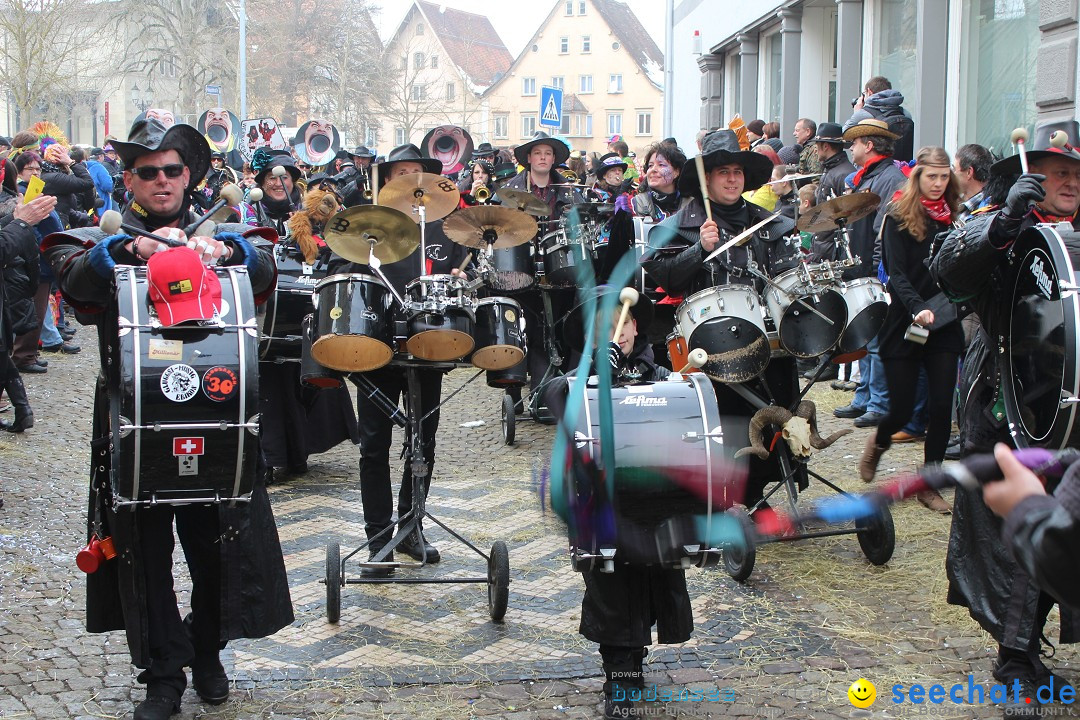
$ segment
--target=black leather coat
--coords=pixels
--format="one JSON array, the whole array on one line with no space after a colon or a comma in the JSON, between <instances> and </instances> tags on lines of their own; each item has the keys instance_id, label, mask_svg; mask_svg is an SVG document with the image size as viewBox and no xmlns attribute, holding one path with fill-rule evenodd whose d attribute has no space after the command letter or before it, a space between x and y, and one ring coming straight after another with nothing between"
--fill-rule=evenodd
<instances>
[{"instance_id":1,"label":"black leather coat","mask_svg":"<svg viewBox=\"0 0 1080 720\"><path fill-rule=\"evenodd\" d=\"M11 215L6 215L0 222L4 226L0 230L0 304L0 352L7 352L16 333L15 328L28 321L32 327L36 318L33 300L38 284L39 266L36 236L32 227L21 221L15 221Z\"/></svg>"}]
</instances>

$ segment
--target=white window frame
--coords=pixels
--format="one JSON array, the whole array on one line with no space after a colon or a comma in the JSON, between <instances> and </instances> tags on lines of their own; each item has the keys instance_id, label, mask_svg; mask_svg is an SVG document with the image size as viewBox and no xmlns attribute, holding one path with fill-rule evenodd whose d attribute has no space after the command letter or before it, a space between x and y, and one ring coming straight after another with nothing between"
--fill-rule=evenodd
<instances>
[{"instance_id":1,"label":"white window frame","mask_svg":"<svg viewBox=\"0 0 1080 720\"><path fill-rule=\"evenodd\" d=\"M587 54L591 53L591 35L583 35L582 38L582 53Z\"/></svg>"},{"instance_id":2,"label":"white window frame","mask_svg":"<svg viewBox=\"0 0 1080 720\"><path fill-rule=\"evenodd\" d=\"M446 87L446 97L447 101L454 101L456 98L456 84L453 82L447 82Z\"/></svg>"},{"instance_id":3,"label":"white window frame","mask_svg":"<svg viewBox=\"0 0 1080 720\"><path fill-rule=\"evenodd\" d=\"M534 96L537 94L536 87L536 77L522 77L522 96Z\"/></svg>"},{"instance_id":4,"label":"white window frame","mask_svg":"<svg viewBox=\"0 0 1080 720\"><path fill-rule=\"evenodd\" d=\"M586 0L579 0L578 9L578 14L582 16L586 15Z\"/></svg>"},{"instance_id":5,"label":"white window frame","mask_svg":"<svg viewBox=\"0 0 1080 720\"><path fill-rule=\"evenodd\" d=\"M406 136L405 128L397 127L395 130L395 146L400 146L406 144L408 139Z\"/></svg>"},{"instance_id":6,"label":"white window frame","mask_svg":"<svg viewBox=\"0 0 1080 720\"><path fill-rule=\"evenodd\" d=\"M559 54L567 54L569 51L570 40L569 36L561 36L559 40Z\"/></svg>"},{"instance_id":7,"label":"white window frame","mask_svg":"<svg viewBox=\"0 0 1080 720\"><path fill-rule=\"evenodd\" d=\"M652 112L651 108L646 110L637 110L636 136L652 136ZM642 121L645 120L648 126L646 130L643 131L642 126Z\"/></svg>"},{"instance_id":8,"label":"white window frame","mask_svg":"<svg viewBox=\"0 0 1080 720\"><path fill-rule=\"evenodd\" d=\"M572 16L574 8L574 0L566 0L564 7L565 16Z\"/></svg>"},{"instance_id":9,"label":"white window frame","mask_svg":"<svg viewBox=\"0 0 1080 720\"><path fill-rule=\"evenodd\" d=\"M593 94L593 76L591 75L583 75L579 76L579 94Z\"/></svg>"},{"instance_id":10,"label":"white window frame","mask_svg":"<svg viewBox=\"0 0 1080 720\"><path fill-rule=\"evenodd\" d=\"M610 73L609 77L608 94L621 94L623 91L623 75L620 73Z\"/></svg>"},{"instance_id":11,"label":"white window frame","mask_svg":"<svg viewBox=\"0 0 1080 720\"><path fill-rule=\"evenodd\" d=\"M536 113L523 113L521 116L521 137L527 139L532 138L536 131L538 118Z\"/></svg>"},{"instance_id":12,"label":"white window frame","mask_svg":"<svg viewBox=\"0 0 1080 720\"><path fill-rule=\"evenodd\" d=\"M565 76L552 76L551 81L551 86L561 90L565 90Z\"/></svg>"},{"instance_id":13,"label":"white window frame","mask_svg":"<svg viewBox=\"0 0 1080 720\"><path fill-rule=\"evenodd\" d=\"M493 133L495 139L508 139L509 114L495 114L493 117Z\"/></svg>"},{"instance_id":14,"label":"white window frame","mask_svg":"<svg viewBox=\"0 0 1080 720\"><path fill-rule=\"evenodd\" d=\"M423 83L413 83L410 88L410 98L412 102L422 102L425 98L425 88Z\"/></svg>"},{"instance_id":15,"label":"white window frame","mask_svg":"<svg viewBox=\"0 0 1080 720\"><path fill-rule=\"evenodd\" d=\"M609 136L618 134L622 134L622 111L609 111L607 113L607 125L608 129L607 134Z\"/></svg>"}]
</instances>

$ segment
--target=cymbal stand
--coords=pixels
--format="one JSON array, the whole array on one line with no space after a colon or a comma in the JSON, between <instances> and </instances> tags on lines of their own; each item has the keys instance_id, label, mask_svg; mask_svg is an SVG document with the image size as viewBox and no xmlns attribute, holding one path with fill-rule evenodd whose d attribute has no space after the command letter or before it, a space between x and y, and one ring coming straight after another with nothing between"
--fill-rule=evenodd
<instances>
[{"instance_id":1,"label":"cymbal stand","mask_svg":"<svg viewBox=\"0 0 1080 720\"><path fill-rule=\"evenodd\" d=\"M420 276L427 275L426 268L426 204L424 198L425 193L422 189L418 188L414 191L414 196L416 200L415 208L419 219L420 237Z\"/></svg>"},{"instance_id":2,"label":"cymbal stand","mask_svg":"<svg viewBox=\"0 0 1080 720\"><path fill-rule=\"evenodd\" d=\"M381 260L375 255L375 246L378 240L365 232L362 237L368 240L370 247L368 265L375 273L383 283L395 299L403 309L408 309L408 306L403 298L381 270Z\"/></svg>"}]
</instances>

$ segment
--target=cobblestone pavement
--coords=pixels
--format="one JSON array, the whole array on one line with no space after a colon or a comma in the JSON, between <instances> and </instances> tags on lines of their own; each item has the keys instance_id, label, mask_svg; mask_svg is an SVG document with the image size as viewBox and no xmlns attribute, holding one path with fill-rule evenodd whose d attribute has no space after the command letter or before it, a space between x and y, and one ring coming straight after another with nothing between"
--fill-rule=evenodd
<instances>
[{"instance_id":1,"label":"cobblestone pavement","mask_svg":"<svg viewBox=\"0 0 1080 720\"><path fill-rule=\"evenodd\" d=\"M445 407L429 510L484 551L499 539L510 547L510 605L503 625L489 622L484 584L350 585L343 589L341 623L325 621L325 544L338 541L346 553L359 545L363 532L354 447L344 445L312 459L309 474L272 486L271 494L287 563L297 621L272 638L232 643L223 658L235 685L229 703L212 709L186 693L182 718L598 718L601 679L596 648L576 635L582 584L569 565L559 523L541 510L535 477L549 456L552 427L520 421L514 446L502 444L498 394L480 379ZM970 705L897 705L890 702L892 685L975 683L991 684L992 644L962 610L945 605L944 559L949 520L911 503L894 508L898 546L891 562L880 568L869 565L852 535L762 546L751 579L739 585L718 569L688 571L696 624L693 641L681 646L656 646L648 659L649 683L715 699L643 704L641 717L900 718L930 713L935 718L1001 717L999 707ZM84 585L73 558L82 541L92 379L97 367L91 328L80 330L82 355L52 357L48 375L27 377L38 425L25 435L0 437L0 480L6 504L0 519L0 718L126 718L141 697L121 634L91 635L82 630ZM857 430L814 458L811 468L851 491L862 487L853 468L867 431ZM440 565L402 574L460 578L485 574L483 559L436 527L427 534L444 554ZM861 675L877 685L878 700L870 711L856 711L847 700L847 687ZM815 388L824 434L846 426L827 412L851 395ZM921 458L921 444L898 446L882 462L886 472L912 468ZM1076 652L1062 646L1053 662L1068 679L1075 676ZM451 391L473 374L455 370L443 387ZM179 598L186 604L187 580L181 577ZM809 495L821 494L821 483L812 483Z\"/></svg>"}]
</instances>

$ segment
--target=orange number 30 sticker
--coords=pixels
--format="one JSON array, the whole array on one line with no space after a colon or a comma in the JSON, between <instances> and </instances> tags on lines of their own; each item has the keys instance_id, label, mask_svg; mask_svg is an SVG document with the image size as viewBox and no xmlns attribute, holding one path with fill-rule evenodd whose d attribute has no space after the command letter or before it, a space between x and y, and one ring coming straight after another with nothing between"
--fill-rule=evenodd
<instances>
[{"instance_id":1,"label":"orange number 30 sticker","mask_svg":"<svg viewBox=\"0 0 1080 720\"><path fill-rule=\"evenodd\" d=\"M225 402L238 392L238 380L236 372L232 368L217 366L207 370L204 374L202 386L203 391L208 398L216 402Z\"/></svg>"}]
</instances>

